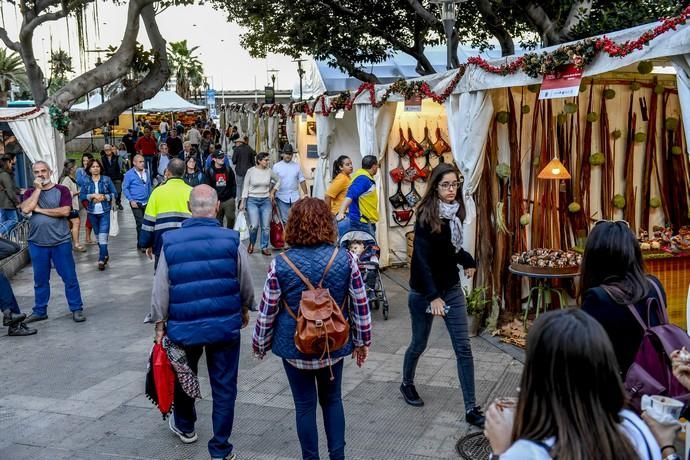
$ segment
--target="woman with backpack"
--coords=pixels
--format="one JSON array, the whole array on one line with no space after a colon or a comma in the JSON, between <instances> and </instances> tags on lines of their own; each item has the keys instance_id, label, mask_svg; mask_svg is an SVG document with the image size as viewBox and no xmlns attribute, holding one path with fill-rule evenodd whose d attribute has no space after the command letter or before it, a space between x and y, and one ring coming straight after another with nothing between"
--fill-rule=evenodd
<instances>
[{"instance_id":1,"label":"woman with backpack","mask_svg":"<svg viewBox=\"0 0 690 460\"><path fill-rule=\"evenodd\" d=\"M457 371L465 407L465 422L481 428L484 423L484 415L476 402L473 359L468 330L466 300L460 282L458 265L462 266L467 277L474 276L476 263L472 256L462 248L462 228L465 212L459 173L451 164L441 163L432 172L425 195L417 209L413 255L411 262L408 303L410 314L412 333L410 344L404 356L402 381L400 390L406 403L417 407L425 404L417 392L414 383L415 372L420 357L425 350L435 316L443 318L450 336L456 358Z\"/></svg>"},{"instance_id":2,"label":"woman with backpack","mask_svg":"<svg viewBox=\"0 0 690 460\"><path fill-rule=\"evenodd\" d=\"M371 320L366 292L357 263L348 251L335 247L337 232L329 207L320 199L306 197L296 202L291 209L284 237L290 248L271 262L260 306L253 338L253 348L256 356L262 359L269 350L282 359L294 400L297 430L304 460L319 459L316 418L317 400L322 410L330 460L345 459L345 423L341 388L344 357L352 355L359 367L366 361L371 340ZM300 314L306 311L323 318L323 322L334 327L330 332L327 348L322 341L314 343L316 321L308 321ZM325 310L320 304L332 308L330 316L320 316ZM314 295L323 300L327 293L330 297L327 302L314 302ZM348 332L347 323L352 325Z\"/></svg>"},{"instance_id":3,"label":"woman with backpack","mask_svg":"<svg viewBox=\"0 0 690 460\"><path fill-rule=\"evenodd\" d=\"M649 326L656 326L661 323L656 306L662 307L666 305L666 297L663 287L658 279L645 273L641 251L634 233L626 221L598 221L588 237L581 268L581 282L579 292L580 307L601 324L611 340L621 374L625 376L634 360L643 338L644 330L628 306L633 306L641 318L645 321L649 320Z\"/></svg>"},{"instance_id":4,"label":"woman with backpack","mask_svg":"<svg viewBox=\"0 0 690 460\"><path fill-rule=\"evenodd\" d=\"M554 458L561 460L662 460L662 451L648 427L635 413L625 409L626 396L618 371L615 355L604 329L587 314L577 309L569 309L544 313L534 322L528 334L526 355L516 407L510 407L499 399L487 409L485 434L490 442L493 453L490 458L505 460L548 460Z\"/></svg>"}]
</instances>

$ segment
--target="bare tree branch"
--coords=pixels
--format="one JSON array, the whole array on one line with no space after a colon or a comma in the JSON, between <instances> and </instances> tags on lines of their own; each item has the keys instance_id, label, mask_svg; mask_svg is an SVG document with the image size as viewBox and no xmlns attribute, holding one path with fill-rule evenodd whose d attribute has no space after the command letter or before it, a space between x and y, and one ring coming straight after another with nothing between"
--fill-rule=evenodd
<instances>
[{"instance_id":1,"label":"bare tree branch","mask_svg":"<svg viewBox=\"0 0 690 460\"><path fill-rule=\"evenodd\" d=\"M19 52L20 48L19 43L11 40L5 28L1 27L0 28L0 38L7 48L8 48L13 51L18 52Z\"/></svg>"},{"instance_id":2,"label":"bare tree branch","mask_svg":"<svg viewBox=\"0 0 690 460\"><path fill-rule=\"evenodd\" d=\"M503 25L501 20L495 13L493 9L492 2L489 0L476 0L475 3L486 25L489 32L497 38L501 47L502 55L505 56L511 55L515 53L513 38Z\"/></svg>"},{"instance_id":3,"label":"bare tree branch","mask_svg":"<svg viewBox=\"0 0 690 460\"><path fill-rule=\"evenodd\" d=\"M356 17L358 15L353 11L343 6L339 1L335 0L326 0L322 1L317 2L324 6L326 6L336 10L338 12L345 15Z\"/></svg>"},{"instance_id":4,"label":"bare tree branch","mask_svg":"<svg viewBox=\"0 0 690 460\"><path fill-rule=\"evenodd\" d=\"M440 21L435 15L431 13L417 0L408 0L408 2L415 12L418 15L428 24L434 26L439 25Z\"/></svg>"}]
</instances>

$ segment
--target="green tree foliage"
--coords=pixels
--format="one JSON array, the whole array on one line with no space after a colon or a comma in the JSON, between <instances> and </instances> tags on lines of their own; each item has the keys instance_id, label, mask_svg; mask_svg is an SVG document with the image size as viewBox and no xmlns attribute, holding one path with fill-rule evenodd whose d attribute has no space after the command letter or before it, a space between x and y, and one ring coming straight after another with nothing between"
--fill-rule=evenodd
<instances>
[{"instance_id":1,"label":"green tree foliage","mask_svg":"<svg viewBox=\"0 0 690 460\"><path fill-rule=\"evenodd\" d=\"M13 84L25 89L28 85L26 73L21 57L17 54L9 51L5 48L0 48L0 106L7 106L8 96Z\"/></svg>"},{"instance_id":2,"label":"green tree foliage","mask_svg":"<svg viewBox=\"0 0 690 460\"><path fill-rule=\"evenodd\" d=\"M186 99L190 99L192 95L191 89L203 86L204 78L204 70L196 52L199 46L189 47L186 39L178 42L170 42L168 45L168 55L170 63L171 73L176 79L176 92L182 97Z\"/></svg>"},{"instance_id":3,"label":"green tree foliage","mask_svg":"<svg viewBox=\"0 0 690 460\"><path fill-rule=\"evenodd\" d=\"M50 72L50 77L48 83L48 94L50 95L54 94L68 82L68 75L74 72L71 56L65 51L61 49L55 51L51 51L51 56L49 60Z\"/></svg>"}]
</instances>

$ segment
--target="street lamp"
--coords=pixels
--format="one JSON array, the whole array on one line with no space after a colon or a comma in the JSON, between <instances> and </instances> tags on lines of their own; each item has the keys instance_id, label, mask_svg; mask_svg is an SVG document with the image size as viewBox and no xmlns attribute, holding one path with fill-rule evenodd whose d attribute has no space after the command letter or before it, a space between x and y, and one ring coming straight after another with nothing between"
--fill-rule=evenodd
<instances>
[{"instance_id":1,"label":"street lamp","mask_svg":"<svg viewBox=\"0 0 690 460\"><path fill-rule=\"evenodd\" d=\"M301 63L306 61L306 59L299 58L292 61L297 63L298 70L297 70L299 78L299 101L303 101L303 77L306 72L303 68Z\"/></svg>"},{"instance_id":2,"label":"street lamp","mask_svg":"<svg viewBox=\"0 0 690 460\"><path fill-rule=\"evenodd\" d=\"M432 0L432 4L438 4L441 11L441 18L446 36L447 58L447 69L449 70L453 68L452 61L452 51L451 46L452 36L456 21L456 16L455 5L461 3L466 0Z\"/></svg>"}]
</instances>

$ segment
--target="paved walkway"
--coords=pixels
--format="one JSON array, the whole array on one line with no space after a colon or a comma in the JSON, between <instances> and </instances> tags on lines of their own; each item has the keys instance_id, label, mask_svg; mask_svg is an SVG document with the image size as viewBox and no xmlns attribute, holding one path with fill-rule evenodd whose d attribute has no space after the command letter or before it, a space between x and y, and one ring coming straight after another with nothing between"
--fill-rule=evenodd
<instances>
[{"instance_id":1,"label":"paved walkway","mask_svg":"<svg viewBox=\"0 0 690 460\"><path fill-rule=\"evenodd\" d=\"M146 362L152 342L152 327L142 323L148 310L153 264L136 251L132 214L127 210L120 215L121 234L110 242L111 262L104 273L96 270L97 250L93 245L86 254L76 254L77 268L86 307L87 322L75 324L68 314L61 281L54 272L48 321L37 323L38 335L26 338L0 337L0 460L35 459L208 459L206 444L211 432L211 403L206 368L200 369L203 399L197 403L199 443L184 446L169 430L157 410L143 395ZM380 312L374 312L373 345L368 363L360 370L348 359L344 374L344 394L347 423L347 456L351 459L456 459L455 442L471 429L463 420L463 408L450 341L441 320L435 324L426 354L422 357L417 374L417 388L427 404L421 409L405 405L398 391L403 354L409 339L409 321L406 309L406 270L386 270L384 281L391 304L390 320L384 322ZM238 397L232 442L240 459L299 459L300 452L295 429L292 397L280 361L272 355L260 362L251 356L251 327L243 331ZM514 392L522 365L483 338L474 338L473 343L476 370L477 398L482 404L496 396ZM23 311L30 313L33 299L32 269L27 266L11 280ZM251 257L257 296L262 287L269 258L256 254ZM326 457L325 436L321 431L322 457Z\"/></svg>"}]
</instances>

